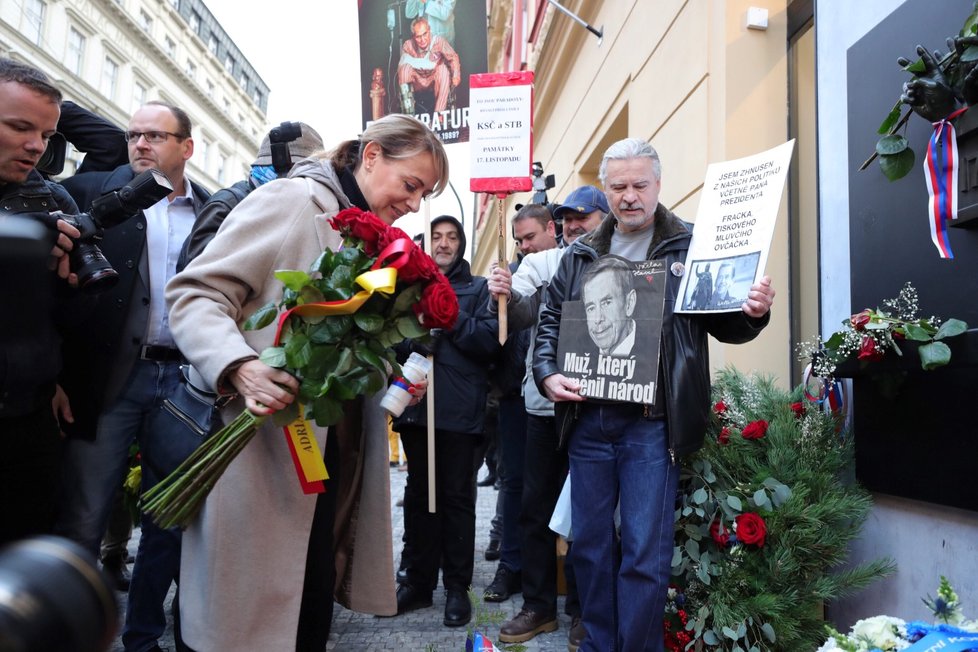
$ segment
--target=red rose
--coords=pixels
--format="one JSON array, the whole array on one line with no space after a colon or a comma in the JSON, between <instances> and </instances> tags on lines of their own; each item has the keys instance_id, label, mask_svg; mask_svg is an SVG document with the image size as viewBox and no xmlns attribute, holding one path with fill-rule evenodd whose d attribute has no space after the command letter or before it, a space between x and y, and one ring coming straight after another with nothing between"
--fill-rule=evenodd
<instances>
[{"instance_id":1,"label":"red rose","mask_svg":"<svg viewBox=\"0 0 978 652\"><path fill-rule=\"evenodd\" d=\"M868 308L858 313L854 314L850 317L850 323L853 328L858 331L864 330L865 326L871 321L871 312Z\"/></svg>"},{"instance_id":2,"label":"red rose","mask_svg":"<svg viewBox=\"0 0 978 652\"><path fill-rule=\"evenodd\" d=\"M750 423L745 426L742 431L742 435L744 439L759 439L765 436L768 426L768 422L764 420L758 420Z\"/></svg>"},{"instance_id":3,"label":"red rose","mask_svg":"<svg viewBox=\"0 0 978 652\"><path fill-rule=\"evenodd\" d=\"M355 207L342 210L330 220L331 225L346 238L353 238L362 241L364 245L364 251L367 255L374 256L379 253L378 242L381 237L390 227L372 213L363 211Z\"/></svg>"},{"instance_id":4,"label":"red rose","mask_svg":"<svg viewBox=\"0 0 978 652\"><path fill-rule=\"evenodd\" d=\"M412 239L402 230L395 227L388 227L384 233L382 233L378 239L377 244L378 252L382 251L391 244L396 241L402 239L410 241Z\"/></svg>"},{"instance_id":5,"label":"red rose","mask_svg":"<svg viewBox=\"0 0 978 652\"><path fill-rule=\"evenodd\" d=\"M409 250L407 259L398 270L398 279L410 284L420 280L428 280L436 278L440 273L439 269L434 261L419 247L412 243L412 247Z\"/></svg>"},{"instance_id":6,"label":"red rose","mask_svg":"<svg viewBox=\"0 0 978 652\"><path fill-rule=\"evenodd\" d=\"M722 417L728 409L726 404L721 400L714 405L713 409L716 414Z\"/></svg>"},{"instance_id":7,"label":"red rose","mask_svg":"<svg viewBox=\"0 0 978 652\"><path fill-rule=\"evenodd\" d=\"M801 418L804 414L805 410L804 403L800 402L795 402L790 405L790 408L794 414L796 418Z\"/></svg>"},{"instance_id":8,"label":"red rose","mask_svg":"<svg viewBox=\"0 0 978 652\"><path fill-rule=\"evenodd\" d=\"M446 278L440 275L432 282L428 283L414 309L423 326L430 329L435 328L451 329L457 320L459 309L458 301L455 292Z\"/></svg>"},{"instance_id":9,"label":"red rose","mask_svg":"<svg viewBox=\"0 0 978 652\"><path fill-rule=\"evenodd\" d=\"M862 340L857 357L860 360L864 360L870 362L874 362L882 360L884 356L883 351L878 347L876 342L872 336L865 335Z\"/></svg>"},{"instance_id":10,"label":"red rose","mask_svg":"<svg viewBox=\"0 0 978 652\"><path fill-rule=\"evenodd\" d=\"M764 521L758 514L749 512L740 515L735 518L735 529L737 538L746 545L755 545L760 548L764 545L766 534L766 526Z\"/></svg>"},{"instance_id":11,"label":"red rose","mask_svg":"<svg viewBox=\"0 0 978 652\"><path fill-rule=\"evenodd\" d=\"M725 426L721 429L717 440L720 445L726 445L729 443L730 435L730 429Z\"/></svg>"},{"instance_id":12,"label":"red rose","mask_svg":"<svg viewBox=\"0 0 978 652\"><path fill-rule=\"evenodd\" d=\"M718 520L714 520L709 527L709 532L711 537L719 548L723 549L727 548L729 541L729 532L726 527Z\"/></svg>"}]
</instances>

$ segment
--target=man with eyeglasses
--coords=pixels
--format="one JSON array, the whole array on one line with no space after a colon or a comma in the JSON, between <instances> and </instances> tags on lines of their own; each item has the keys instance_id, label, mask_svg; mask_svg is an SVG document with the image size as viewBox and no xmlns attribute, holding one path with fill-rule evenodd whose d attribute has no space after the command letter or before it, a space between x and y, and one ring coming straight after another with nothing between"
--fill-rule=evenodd
<instances>
[{"instance_id":1,"label":"man with eyeglasses","mask_svg":"<svg viewBox=\"0 0 978 652\"><path fill-rule=\"evenodd\" d=\"M183 109L160 102L147 102L132 115L126 133L129 163L107 172L84 172L65 180L64 185L81 208L108 192L118 190L147 169L159 169L170 179L174 192L119 225L106 230L100 249L119 274L118 284L89 301L80 301L71 314L70 334L66 336L63 384L74 414L65 453L63 512L58 523L59 533L79 542L95 555L110 512L113 497L126 475L131 444L139 442L144 468L153 464L153 451L173 444L144 426L148 418L178 385L182 358L170 335L163 287L173 275L181 247L209 193L186 176L185 167L194 150L191 120ZM129 594L123 640L126 651L156 650L166 624L162 602L179 569L179 533L160 530L145 519Z\"/></svg>"}]
</instances>

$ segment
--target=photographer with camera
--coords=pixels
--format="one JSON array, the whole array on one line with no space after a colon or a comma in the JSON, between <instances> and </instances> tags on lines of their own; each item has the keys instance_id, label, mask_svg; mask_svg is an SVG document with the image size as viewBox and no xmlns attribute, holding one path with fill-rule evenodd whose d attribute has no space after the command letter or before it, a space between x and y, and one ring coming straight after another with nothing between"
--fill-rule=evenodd
<instances>
[{"instance_id":1,"label":"photographer with camera","mask_svg":"<svg viewBox=\"0 0 978 652\"><path fill-rule=\"evenodd\" d=\"M319 134L309 125L299 122L284 122L268 133L262 141L256 159L252 164L249 177L214 193L199 212L195 223L183 247L176 268L179 272L192 260L201 253L217 232L224 220L235 206L257 187L274 179L284 177L296 162L324 149L324 144Z\"/></svg>"},{"instance_id":2,"label":"photographer with camera","mask_svg":"<svg viewBox=\"0 0 978 652\"><path fill-rule=\"evenodd\" d=\"M100 292L75 303L67 316L71 327L65 338L63 385L72 405L74 423L64 425L71 437L65 448L64 489L57 532L80 543L94 556L105 528L114 496L127 470L129 446L138 440L144 466L153 464L153 456L185 445L147 427L148 419L179 385L181 358L170 333L162 288L173 275L180 249L209 193L185 176L185 165L194 152L191 118L180 108L160 102L149 102L135 111L125 133L129 162L110 171L76 174L63 184L81 206L89 207L115 196L122 201L141 186L139 174L158 169L169 179L173 192L125 220L109 224L98 245L108 263L97 266L99 276L117 274L116 280L105 282ZM145 519L132 576L123 639L127 650L153 649L165 629L164 598L179 569L180 533L160 530Z\"/></svg>"},{"instance_id":3,"label":"photographer with camera","mask_svg":"<svg viewBox=\"0 0 978 652\"><path fill-rule=\"evenodd\" d=\"M0 216L0 267L5 279L2 295L5 316L0 322L0 545L33 534L50 533L54 520L60 456L60 434L52 402L61 365L58 334L53 314L58 277L69 278L67 254L79 232L61 219L53 223L48 218L50 211L77 212L76 204L60 185L44 180L35 168L57 127L61 93L40 70L8 59L0 59Z\"/></svg>"}]
</instances>

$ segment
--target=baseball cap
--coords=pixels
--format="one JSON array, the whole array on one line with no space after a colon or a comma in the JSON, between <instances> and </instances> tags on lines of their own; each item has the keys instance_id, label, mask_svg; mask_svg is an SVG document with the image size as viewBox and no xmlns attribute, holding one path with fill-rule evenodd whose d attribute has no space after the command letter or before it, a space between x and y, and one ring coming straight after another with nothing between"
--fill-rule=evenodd
<instances>
[{"instance_id":1,"label":"baseball cap","mask_svg":"<svg viewBox=\"0 0 978 652\"><path fill-rule=\"evenodd\" d=\"M554 217L562 220L566 212L574 212L583 215L599 210L605 213L609 212L608 204L604 193L594 186L586 185L576 189L569 194L564 201L553 210Z\"/></svg>"},{"instance_id":2,"label":"baseball cap","mask_svg":"<svg viewBox=\"0 0 978 652\"><path fill-rule=\"evenodd\" d=\"M320 150L324 149L324 144L319 134L309 125L300 122L301 134L299 138L287 144L293 160L305 158ZM271 146L269 137L267 133L260 146L256 159L251 165L258 166L265 166L272 165Z\"/></svg>"}]
</instances>

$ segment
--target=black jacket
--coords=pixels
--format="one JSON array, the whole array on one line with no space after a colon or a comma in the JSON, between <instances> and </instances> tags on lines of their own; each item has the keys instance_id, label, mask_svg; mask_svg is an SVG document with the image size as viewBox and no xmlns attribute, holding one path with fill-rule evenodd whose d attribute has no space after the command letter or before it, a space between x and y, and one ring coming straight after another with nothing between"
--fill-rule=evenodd
<instances>
[{"instance_id":1,"label":"black jacket","mask_svg":"<svg viewBox=\"0 0 978 652\"><path fill-rule=\"evenodd\" d=\"M460 310L458 319L453 329L443 332L437 341L434 353L434 388L436 429L468 434L483 434L484 428L489 366L499 354L498 331L498 320L489 313L487 306L489 295L486 278L471 275L469 263L462 258L465 247L464 232L459 222L452 217L443 216L432 220L432 225L448 220L455 224L460 236L460 244L458 257L446 274L458 298ZM415 406L408 407L394 423L394 430L407 426L427 426L427 408L425 399Z\"/></svg>"},{"instance_id":2,"label":"black jacket","mask_svg":"<svg viewBox=\"0 0 978 652\"><path fill-rule=\"evenodd\" d=\"M41 259L32 259L35 252L5 251L0 266L4 277L0 285L4 315L0 323L0 416L17 416L29 413L51 398L61 365L60 340L56 326L54 312L58 289L67 287L54 273L43 269L44 261L54 244L55 232L48 226L49 241L38 243L37 252ZM69 215L78 212L75 203L64 189L54 182L47 181L35 170L31 170L25 182L0 185L0 214L32 214L42 222L41 216L58 209ZM21 265L31 265L31 269L24 269ZM22 260L29 252L32 258Z\"/></svg>"},{"instance_id":3,"label":"black jacket","mask_svg":"<svg viewBox=\"0 0 978 652\"><path fill-rule=\"evenodd\" d=\"M122 375L116 365L131 365L142 342L124 336L132 311L148 311L150 297L139 291L139 269L146 245L146 217L140 212L117 226L107 229L99 246L108 261L119 274L118 283L112 288L94 297L80 297L73 304L68 315L70 327L65 333L65 368L61 379L72 405L75 423L66 429L73 436L88 438L93 437L98 416L107 402L112 399L110 381ZM127 163L109 172L94 172L76 175L65 180L63 184L80 206L87 208L93 200L108 192L120 189L136 176ZM195 214L209 197L209 192L191 181Z\"/></svg>"},{"instance_id":4,"label":"black jacket","mask_svg":"<svg viewBox=\"0 0 978 652\"><path fill-rule=\"evenodd\" d=\"M197 218L187 239L184 244L176 266L176 271L180 272L195 258L201 253L209 242L213 239L224 220L237 204L255 189L255 184L250 178L236 182L230 187L221 189L213 193L197 214Z\"/></svg>"},{"instance_id":5,"label":"black jacket","mask_svg":"<svg viewBox=\"0 0 978 652\"><path fill-rule=\"evenodd\" d=\"M669 449L673 458L694 452L701 446L709 418L710 402L710 377L707 334L723 342L740 343L752 340L769 322L769 314L755 320L742 312L689 315L674 313L681 277L672 273L672 265L684 262L691 237L691 228L660 204L656 209L654 234L646 260L665 260L667 281L660 347L660 370L665 399L665 411L669 434ZM562 304L565 300L579 300L582 275L588 266L600 256L608 253L616 220L610 214L595 231L578 239L564 256L547 292L546 304L541 311L533 361L534 378L541 391L543 379L561 371L556 355ZM566 442L568 419L573 417L575 403L559 402L555 404L555 413L561 432L561 445Z\"/></svg>"}]
</instances>

